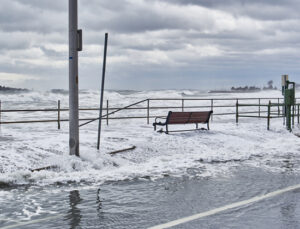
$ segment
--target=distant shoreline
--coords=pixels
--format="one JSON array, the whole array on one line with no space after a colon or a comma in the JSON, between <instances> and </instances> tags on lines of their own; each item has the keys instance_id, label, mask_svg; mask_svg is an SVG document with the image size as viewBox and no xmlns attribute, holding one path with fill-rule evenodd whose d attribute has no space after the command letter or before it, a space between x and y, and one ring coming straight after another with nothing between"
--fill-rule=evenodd
<instances>
[{"instance_id":1,"label":"distant shoreline","mask_svg":"<svg viewBox=\"0 0 300 229\"><path fill-rule=\"evenodd\" d=\"M207 92L209 93L250 93L254 92L252 93L263 91L276 91L279 89L275 88L273 89L256 89L250 90L252 89L244 90L211 90Z\"/></svg>"},{"instance_id":2,"label":"distant shoreline","mask_svg":"<svg viewBox=\"0 0 300 229\"><path fill-rule=\"evenodd\" d=\"M30 90L22 88L15 88L3 86L0 85L0 92L9 93L24 92L29 92Z\"/></svg>"}]
</instances>

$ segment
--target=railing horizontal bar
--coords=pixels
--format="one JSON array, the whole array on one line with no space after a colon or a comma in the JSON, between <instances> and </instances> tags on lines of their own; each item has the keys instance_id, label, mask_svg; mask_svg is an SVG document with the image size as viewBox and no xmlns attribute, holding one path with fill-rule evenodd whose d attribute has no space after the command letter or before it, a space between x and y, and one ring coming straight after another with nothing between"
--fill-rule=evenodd
<instances>
[{"instance_id":1,"label":"railing horizontal bar","mask_svg":"<svg viewBox=\"0 0 300 229\"><path fill-rule=\"evenodd\" d=\"M57 122L57 118L56 120L34 120L20 121L16 121L0 122L0 124L18 124L35 123L41 123L46 122L44 123L53 122ZM147 116L130 116L128 117L118 117L108 118L111 119L136 119L147 118ZM79 119L79 121L85 121L94 120L94 118L87 118L83 119ZM62 119L59 121L64 122L66 122L70 120L68 119ZM150 118L154 118L158 116L149 116ZM104 119L103 121L105 121Z\"/></svg>"},{"instance_id":2,"label":"railing horizontal bar","mask_svg":"<svg viewBox=\"0 0 300 229\"><path fill-rule=\"evenodd\" d=\"M122 108L114 108L112 107L108 108L104 108L104 110L112 111L111 112L103 116L112 115L120 111L125 110L144 110L149 109L153 110L164 109L181 109L183 106L163 106L141 107L132 107L147 101L171 100L178 101L198 101L212 101L210 100L219 101L225 101L248 100L258 100L256 99L265 100L283 100L283 98L278 98L271 97L273 98L159 98L142 100L138 102L129 105ZM58 109L17 109L13 110L7 109L0 112L58 112ZM57 122L57 118L52 120L34 120L14 121L0 122L0 124L8 124L31 123L38 123ZM108 119L137 119L154 118L158 116L138 116L116 117L111 117L109 116ZM244 115L247 114L255 114L260 113L257 111L245 111L238 114L245 114L238 117L247 117L251 118L260 116ZM268 104L239 104L239 106L244 107L250 106L253 107L268 107ZM211 108L211 105L204 105L200 106L185 106L185 109L208 108ZM93 121L99 120L96 118L85 118L79 120L88 122L80 125L81 126L85 125ZM232 108L236 107L236 105L214 105L214 108ZM98 111L100 108L80 108L79 111ZM230 112L228 113L214 113L214 115L235 115L235 112ZM271 107L275 107L284 106L284 104L278 103L271 103ZM269 118L278 118L284 116L278 116L278 112L271 112L271 115L277 115ZM65 111L69 111L69 108L62 108L59 112ZM63 119L59 121L65 122L70 120L69 119ZM268 111L260 111L262 114ZM261 118L266 118L266 116L261 116ZM159 117L165 117L164 115ZM299 103L295 106L300 105Z\"/></svg>"},{"instance_id":3,"label":"railing horizontal bar","mask_svg":"<svg viewBox=\"0 0 300 229\"><path fill-rule=\"evenodd\" d=\"M249 107L247 106L261 107L268 107L268 105L266 104L259 104L261 105L255 104L240 104L239 102L238 106L240 107L241 106Z\"/></svg>"},{"instance_id":4,"label":"railing horizontal bar","mask_svg":"<svg viewBox=\"0 0 300 229\"><path fill-rule=\"evenodd\" d=\"M218 100L238 100L236 99L241 100L259 100L257 99L266 100L274 99L279 100L277 99L282 100L283 100L283 98L273 97L260 98L258 97L242 98L188 98L182 97L184 98L158 98L148 99L153 101L158 100L183 100L181 99L188 100L204 100L208 101L212 100L212 99L217 101ZM298 99L297 97L296 99Z\"/></svg>"},{"instance_id":5,"label":"railing horizontal bar","mask_svg":"<svg viewBox=\"0 0 300 229\"><path fill-rule=\"evenodd\" d=\"M243 117L256 118L267 118L269 117L267 116L251 116L243 115L239 115L239 117ZM269 118L281 118L286 116L270 116Z\"/></svg>"},{"instance_id":6,"label":"railing horizontal bar","mask_svg":"<svg viewBox=\"0 0 300 229\"><path fill-rule=\"evenodd\" d=\"M59 110L57 109L49 109L31 110L22 110L18 109L20 110L2 110L0 111L4 113L13 112L56 112ZM154 110L155 109L180 109L183 107L179 106L170 106L166 107L149 107L149 109ZM235 107L235 105L214 105L214 108L231 108ZM148 109L147 107L139 107L135 108L129 107L131 108L124 108L121 110L144 110ZM205 106L185 106L185 108L211 108L210 104ZM97 111L100 109L96 108L81 108L78 110L83 111ZM112 110L112 111L122 109L120 108L109 108L108 110ZM60 109L61 113L63 111L69 111L69 109L65 109L67 108L63 109ZM103 108L103 110L107 110L108 109L107 108ZM241 106L243 106L242 103ZM257 104L256 106L258 106ZM263 106L262 104L261 106Z\"/></svg>"},{"instance_id":7,"label":"railing horizontal bar","mask_svg":"<svg viewBox=\"0 0 300 229\"><path fill-rule=\"evenodd\" d=\"M16 109L18 110L3 110L0 112L56 112L59 110L57 109L23 109L25 110L21 109ZM70 109L60 109L60 111L67 111Z\"/></svg>"},{"instance_id":8,"label":"railing horizontal bar","mask_svg":"<svg viewBox=\"0 0 300 229\"><path fill-rule=\"evenodd\" d=\"M0 124L13 124L30 123L41 123L46 122L44 123L51 122L57 122L57 119L53 120L32 120L18 121L14 121L0 122ZM147 118L147 116L127 116L125 117L111 117L107 118L112 120L115 119L138 119ZM232 115L236 113L234 113L217 113L213 115ZM94 120L94 118L86 118L82 119L78 119L81 121L87 121ZM254 112L240 112L240 114L259 113L256 111L252 111ZM165 116L149 116L149 118L163 117L167 117ZM59 121L64 122L69 121L69 119L62 119Z\"/></svg>"},{"instance_id":9,"label":"railing horizontal bar","mask_svg":"<svg viewBox=\"0 0 300 229\"><path fill-rule=\"evenodd\" d=\"M257 116L243 115L238 115L238 117L242 117L255 118L268 118L268 116Z\"/></svg>"},{"instance_id":10,"label":"railing horizontal bar","mask_svg":"<svg viewBox=\"0 0 300 229\"><path fill-rule=\"evenodd\" d=\"M256 106L256 107L260 106L264 106L268 107L270 105L266 104L259 104L261 105L257 104L240 104L239 102L238 106ZM285 104L280 104L276 103L278 104L271 103L270 106L272 107L285 106ZM300 105L300 104L295 104L295 106Z\"/></svg>"},{"instance_id":11,"label":"railing horizontal bar","mask_svg":"<svg viewBox=\"0 0 300 229\"><path fill-rule=\"evenodd\" d=\"M44 123L53 122L57 122L57 119L53 120L32 120L18 121L14 121L0 122L0 124L18 124L25 123L23 124L28 123L42 123L46 122ZM87 121L93 119L91 118L87 118L83 119L78 119L81 121ZM59 121L64 122L69 121L69 119L62 119Z\"/></svg>"}]
</instances>

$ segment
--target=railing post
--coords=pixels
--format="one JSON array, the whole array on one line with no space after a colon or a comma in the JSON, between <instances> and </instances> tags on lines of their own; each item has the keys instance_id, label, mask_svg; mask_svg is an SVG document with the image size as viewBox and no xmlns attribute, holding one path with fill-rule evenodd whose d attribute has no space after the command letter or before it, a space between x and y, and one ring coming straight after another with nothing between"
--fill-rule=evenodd
<instances>
[{"instance_id":1,"label":"railing post","mask_svg":"<svg viewBox=\"0 0 300 229\"><path fill-rule=\"evenodd\" d=\"M151 100L147 99L147 124L151 123L150 122L150 101Z\"/></svg>"},{"instance_id":2,"label":"railing post","mask_svg":"<svg viewBox=\"0 0 300 229\"><path fill-rule=\"evenodd\" d=\"M299 104L297 105L298 107L298 112L296 113L298 113L297 117L297 121L299 125Z\"/></svg>"},{"instance_id":3,"label":"railing post","mask_svg":"<svg viewBox=\"0 0 300 229\"><path fill-rule=\"evenodd\" d=\"M108 127L109 124L109 114L108 116L109 110L109 100L107 100L106 109L107 113L106 111L106 123Z\"/></svg>"},{"instance_id":4,"label":"railing post","mask_svg":"<svg viewBox=\"0 0 300 229\"><path fill-rule=\"evenodd\" d=\"M236 101L236 124L238 124L238 117L239 113L238 112L238 108L239 104L238 103L238 98Z\"/></svg>"},{"instance_id":5,"label":"railing post","mask_svg":"<svg viewBox=\"0 0 300 229\"><path fill-rule=\"evenodd\" d=\"M60 100L58 100L58 110L57 108L58 112L57 115L58 113L58 122L57 120L58 124L58 129L62 128L61 127L60 122Z\"/></svg>"},{"instance_id":6,"label":"railing post","mask_svg":"<svg viewBox=\"0 0 300 229\"><path fill-rule=\"evenodd\" d=\"M184 99L182 99L182 112L184 112Z\"/></svg>"},{"instance_id":7,"label":"railing post","mask_svg":"<svg viewBox=\"0 0 300 229\"><path fill-rule=\"evenodd\" d=\"M286 117L286 110L285 101L283 101L282 111L283 119L283 124L285 127Z\"/></svg>"},{"instance_id":8,"label":"railing post","mask_svg":"<svg viewBox=\"0 0 300 229\"><path fill-rule=\"evenodd\" d=\"M0 101L0 128L1 126L2 119L1 118L2 118L1 115L1 109L2 111L1 104L1 99Z\"/></svg>"},{"instance_id":9,"label":"railing post","mask_svg":"<svg viewBox=\"0 0 300 229\"><path fill-rule=\"evenodd\" d=\"M214 101L215 100L211 99L211 111L213 111L213 105ZM211 121L213 121L213 112L211 115Z\"/></svg>"},{"instance_id":10,"label":"railing post","mask_svg":"<svg viewBox=\"0 0 300 229\"><path fill-rule=\"evenodd\" d=\"M278 118L280 115L280 108L279 104L280 102L279 97L278 100Z\"/></svg>"},{"instance_id":11,"label":"railing post","mask_svg":"<svg viewBox=\"0 0 300 229\"><path fill-rule=\"evenodd\" d=\"M270 124L270 115L271 105L271 101L269 101L268 108L267 122L267 130L269 130Z\"/></svg>"},{"instance_id":12,"label":"railing post","mask_svg":"<svg viewBox=\"0 0 300 229\"><path fill-rule=\"evenodd\" d=\"M261 115L261 99L259 97L259 113L258 111L259 114L259 118Z\"/></svg>"},{"instance_id":13,"label":"railing post","mask_svg":"<svg viewBox=\"0 0 300 229\"><path fill-rule=\"evenodd\" d=\"M293 105L293 111L291 112L293 112L292 125L294 128L294 124L295 110L295 105Z\"/></svg>"}]
</instances>

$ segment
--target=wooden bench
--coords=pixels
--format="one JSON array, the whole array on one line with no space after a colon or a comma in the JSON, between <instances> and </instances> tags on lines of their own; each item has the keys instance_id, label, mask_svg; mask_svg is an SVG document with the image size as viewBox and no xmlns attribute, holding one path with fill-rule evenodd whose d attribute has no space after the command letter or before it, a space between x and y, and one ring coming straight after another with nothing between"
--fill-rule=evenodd
<instances>
[{"instance_id":1,"label":"wooden bench","mask_svg":"<svg viewBox=\"0 0 300 229\"><path fill-rule=\"evenodd\" d=\"M159 117L155 118L155 122L153 123L154 129L155 130L156 130L156 126L166 126L166 130L165 133L167 134L169 133L168 126L168 125L175 124L196 124L196 129L198 129L198 124L200 123L207 124L207 128L209 131L209 121L210 117L213 112L213 111L190 112L175 112L169 111L168 115L165 119L164 117L165 122L160 122L162 121L157 122L158 119L164 119Z\"/></svg>"}]
</instances>

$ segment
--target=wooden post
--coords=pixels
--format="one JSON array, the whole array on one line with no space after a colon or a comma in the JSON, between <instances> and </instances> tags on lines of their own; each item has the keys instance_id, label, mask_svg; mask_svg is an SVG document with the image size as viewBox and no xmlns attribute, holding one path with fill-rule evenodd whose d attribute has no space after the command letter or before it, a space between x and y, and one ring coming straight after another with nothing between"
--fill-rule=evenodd
<instances>
[{"instance_id":1,"label":"wooden post","mask_svg":"<svg viewBox=\"0 0 300 229\"><path fill-rule=\"evenodd\" d=\"M182 99L182 112L184 112L184 99Z\"/></svg>"},{"instance_id":2,"label":"wooden post","mask_svg":"<svg viewBox=\"0 0 300 229\"><path fill-rule=\"evenodd\" d=\"M150 101L151 100L147 99L147 124L151 123L150 122L150 116L149 118L150 114Z\"/></svg>"},{"instance_id":3,"label":"wooden post","mask_svg":"<svg viewBox=\"0 0 300 229\"><path fill-rule=\"evenodd\" d=\"M259 118L261 115L261 99L259 97Z\"/></svg>"},{"instance_id":4,"label":"wooden post","mask_svg":"<svg viewBox=\"0 0 300 229\"><path fill-rule=\"evenodd\" d=\"M58 129L62 128L61 127L60 122L60 100L58 100Z\"/></svg>"},{"instance_id":5,"label":"wooden post","mask_svg":"<svg viewBox=\"0 0 300 229\"><path fill-rule=\"evenodd\" d=\"M238 110L238 98L236 101L236 124L238 124L238 113L239 115Z\"/></svg>"},{"instance_id":6,"label":"wooden post","mask_svg":"<svg viewBox=\"0 0 300 229\"><path fill-rule=\"evenodd\" d=\"M213 111L213 104L214 100L212 98L211 100L211 111ZM213 112L211 115L211 121L213 121Z\"/></svg>"},{"instance_id":7,"label":"wooden post","mask_svg":"<svg viewBox=\"0 0 300 229\"><path fill-rule=\"evenodd\" d=\"M109 114L108 116L109 112L109 100L107 100L107 104L106 109L107 113L106 114L106 123L108 127L109 124Z\"/></svg>"},{"instance_id":8,"label":"wooden post","mask_svg":"<svg viewBox=\"0 0 300 229\"><path fill-rule=\"evenodd\" d=\"M267 130L269 130L270 124L270 115L271 105L271 101L269 101L268 108L267 122Z\"/></svg>"}]
</instances>

